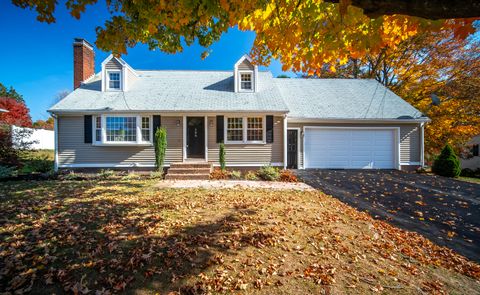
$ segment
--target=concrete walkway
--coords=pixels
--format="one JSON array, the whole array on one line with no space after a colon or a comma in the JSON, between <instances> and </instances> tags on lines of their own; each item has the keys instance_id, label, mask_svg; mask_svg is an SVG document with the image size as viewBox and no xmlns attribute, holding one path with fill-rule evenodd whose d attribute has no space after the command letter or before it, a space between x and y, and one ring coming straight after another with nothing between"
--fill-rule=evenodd
<instances>
[{"instance_id":1,"label":"concrete walkway","mask_svg":"<svg viewBox=\"0 0 480 295\"><path fill-rule=\"evenodd\" d=\"M264 189L287 190L291 189L304 191L309 190L316 190L312 187L304 183L300 182L296 183L282 182L258 181L238 180L163 180L158 183L155 187L162 188L207 188L205 189L214 188L221 189L225 188L234 189L242 189L246 188L253 189Z\"/></svg>"}]
</instances>

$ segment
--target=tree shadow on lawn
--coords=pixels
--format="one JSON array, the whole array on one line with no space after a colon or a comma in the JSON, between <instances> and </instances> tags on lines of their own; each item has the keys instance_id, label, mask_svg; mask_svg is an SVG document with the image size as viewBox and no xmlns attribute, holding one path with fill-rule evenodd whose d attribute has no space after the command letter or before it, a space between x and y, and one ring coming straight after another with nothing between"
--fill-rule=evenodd
<instances>
[{"instance_id":1,"label":"tree shadow on lawn","mask_svg":"<svg viewBox=\"0 0 480 295\"><path fill-rule=\"evenodd\" d=\"M242 222L257 212L236 206L215 214L217 219L194 221L182 215L177 219L174 214L184 214L176 209L178 205L163 198L138 201L132 192L143 186L131 187L129 192L115 193L114 185L107 182L99 187L92 187L88 184L80 185L68 183L72 194L67 197L61 195L66 188L59 185L47 185L48 190L40 189L46 196L38 198L28 198L31 191L26 189L27 198L14 198L10 203L2 199L0 229L0 291L32 291L36 293L69 292L80 293L95 290L119 292L129 292L154 290L164 292L179 290L186 292L202 292L201 287L192 285L192 279L212 265L221 262L223 256L233 255L245 247L257 245L270 238L268 234L241 232Z\"/></svg>"}]
</instances>

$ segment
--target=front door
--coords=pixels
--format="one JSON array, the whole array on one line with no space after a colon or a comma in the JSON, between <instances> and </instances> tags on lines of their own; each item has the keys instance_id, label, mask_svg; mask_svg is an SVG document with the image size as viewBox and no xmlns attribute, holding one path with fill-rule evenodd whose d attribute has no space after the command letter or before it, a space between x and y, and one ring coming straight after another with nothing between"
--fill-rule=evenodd
<instances>
[{"instance_id":1,"label":"front door","mask_svg":"<svg viewBox=\"0 0 480 295\"><path fill-rule=\"evenodd\" d=\"M298 130L288 130L287 133L287 168L292 169L297 169L298 167Z\"/></svg>"},{"instance_id":2,"label":"front door","mask_svg":"<svg viewBox=\"0 0 480 295\"><path fill-rule=\"evenodd\" d=\"M205 158L205 132L204 117L187 117L187 158Z\"/></svg>"}]
</instances>

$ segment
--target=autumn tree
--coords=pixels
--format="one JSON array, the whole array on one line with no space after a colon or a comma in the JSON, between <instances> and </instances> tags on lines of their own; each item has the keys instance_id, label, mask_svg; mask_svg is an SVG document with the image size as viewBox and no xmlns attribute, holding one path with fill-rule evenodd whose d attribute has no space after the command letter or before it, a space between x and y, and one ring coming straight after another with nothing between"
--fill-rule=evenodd
<instances>
[{"instance_id":1,"label":"autumn tree","mask_svg":"<svg viewBox=\"0 0 480 295\"><path fill-rule=\"evenodd\" d=\"M0 97L7 97L12 98L19 102L24 103L25 103L22 95L16 92L16 90L12 87L9 88L5 87L1 82L0 84Z\"/></svg>"},{"instance_id":2,"label":"autumn tree","mask_svg":"<svg viewBox=\"0 0 480 295\"><path fill-rule=\"evenodd\" d=\"M14 125L21 127L32 127L32 122L30 117L28 108L23 103L19 102L13 98L4 97L0 97L0 108L7 110L9 112L0 113L0 165L5 166L20 166L19 157L19 152L29 148L31 142L24 140L31 135L31 131L28 129L20 129L13 131L11 126ZM20 143L19 145L14 148L13 142Z\"/></svg>"},{"instance_id":3,"label":"autumn tree","mask_svg":"<svg viewBox=\"0 0 480 295\"><path fill-rule=\"evenodd\" d=\"M38 129L54 130L54 119L51 117L50 117L46 120L42 120L40 119L34 122L32 125L33 128Z\"/></svg>"},{"instance_id":4,"label":"autumn tree","mask_svg":"<svg viewBox=\"0 0 480 295\"><path fill-rule=\"evenodd\" d=\"M478 102L480 90L480 41L474 38L468 39L456 39L452 30L444 30L440 32L426 32L413 36L393 48L385 47L377 53L369 53L362 57L355 59L351 59L343 65L336 63L332 65L327 64L322 66L319 76L324 77L359 78L373 78L389 88L428 116L432 121L426 126L425 133L426 152L432 157L439 153L443 146L448 143L458 149L473 136L480 133L480 106ZM441 103L437 106L432 105L431 95L439 96ZM334 71L329 70L333 65Z\"/></svg>"},{"instance_id":5,"label":"autumn tree","mask_svg":"<svg viewBox=\"0 0 480 295\"><path fill-rule=\"evenodd\" d=\"M385 46L394 48L403 41L422 32L429 31L439 31L447 27L453 28L457 37L462 38L472 32L472 23L476 17L480 17L480 9L475 1L462 3L445 0L423 1L362 1L348 0L330 1L312 0L296 1L282 0L278 1L208 0L185 1L116 0L107 2L112 13L112 17L106 21L103 27L97 27L97 47L118 55L126 53L128 48L140 43L147 44L150 49L159 49L165 52L174 53L182 51L184 45L190 45L197 41L202 47L208 47L218 40L230 28L237 26L242 30L251 30L257 34L250 54L259 63L268 65L272 58L281 60L284 70L317 74L322 65L339 61L343 64L350 58L357 58L371 52L377 52ZM57 1L29 0L11 0L15 5L36 10L38 14L38 20L50 23L56 20L54 16ZM88 4L94 4L98 0L70 0L66 2L67 8L74 17L79 18ZM448 22L422 19L415 16L420 16L433 19L457 18ZM201 56L205 57L208 53L207 49ZM424 4L411 4L413 2Z\"/></svg>"}]
</instances>

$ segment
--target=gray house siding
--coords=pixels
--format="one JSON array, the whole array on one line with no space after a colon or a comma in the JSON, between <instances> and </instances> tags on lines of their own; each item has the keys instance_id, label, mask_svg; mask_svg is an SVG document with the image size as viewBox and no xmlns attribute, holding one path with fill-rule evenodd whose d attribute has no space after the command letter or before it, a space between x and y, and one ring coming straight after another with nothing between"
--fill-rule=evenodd
<instances>
[{"instance_id":1,"label":"gray house siding","mask_svg":"<svg viewBox=\"0 0 480 295\"><path fill-rule=\"evenodd\" d=\"M122 69L122 65L114 58L113 58L105 64L105 68L111 70L120 70Z\"/></svg>"},{"instance_id":2,"label":"gray house siding","mask_svg":"<svg viewBox=\"0 0 480 295\"><path fill-rule=\"evenodd\" d=\"M420 128L418 124L351 124L317 123L288 123L288 128L300 128L302 131L304 126L328 126L351 127L400 127L400 164L411 163L417 163L421 161L420 157L421 149ZM300 166L303 166L303 139L301 138L299 143L300 161Z\"/></svg>"},{"instance_id":3,"label":"gray house siding","mask_svg":"<svg viewBox=\"0 0 480 295\"><path fill-rule=\"evenodd\" d=\"M246 59L242 61L238 66L238 70L254 70L254 66Z\"/></svg>"},{"instance_id":4,"label":"gray house siding","mask_svg":"<svg viewBox=\"0 0 480 295\"><path fill-rule=\"evenodd\" d=\"M255 166L267 164L283 164L283 117L274 117L274 143L258 144L225 144L226 158L226 162L227 166ZM219 165L219 145L216 141L216 122L215 117L208 117L208 160L215 165Z\"/></svg>"},{"instance_id":5,"label":"gray house siding","mask_svg":"<svg viewBox=\"0 0 480 295\"><path fill-rule=\"evenodd\" d=\"M132 165L137 164L145 166L153 166L155 161L154 146L96 146L88 143L84 143L84 129L83 116L59 116L57 121L58 127L58 161L59 167L72 164L77 165L111 164L122 165ZM169 165L172 162L182 161L182 122L181 117L166 117L162 116L162 126L166 126L168 145L165 164ZM180 122L180 127L176 126L178 119Z\"/></svg>"}]
</instances>

